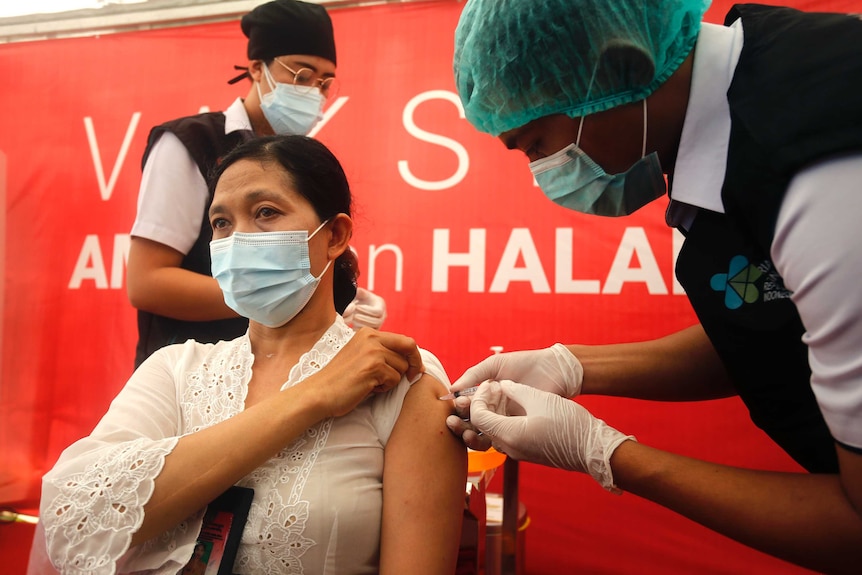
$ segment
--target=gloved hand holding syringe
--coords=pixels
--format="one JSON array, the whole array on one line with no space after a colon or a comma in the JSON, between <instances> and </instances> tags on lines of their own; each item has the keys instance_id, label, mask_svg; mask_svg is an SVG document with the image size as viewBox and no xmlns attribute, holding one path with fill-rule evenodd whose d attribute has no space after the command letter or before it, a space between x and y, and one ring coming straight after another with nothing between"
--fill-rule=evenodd
<instances>
[{"instance_id":1,"label":"gloved hand holding syringe","mask_svg":"<svg viewBox=\"0 0 862 575\"><path fill-rule=\"evenodd\" d=\"M476 365L466 370L462 376L451 385L452 392L439 399L455 399L455 413L447 418L447 424L454 434L461 436L466 445L472 449L480 451L487 450L491 445L490 440L471 424L470 417L470 407L471 399L481 385L489 381L509 380L521 383L567 398L576 396L580 393L583 379L583 368L580 362L564 345L558 343L548 348L504 353L495 353Z\"/></svg>"},{"instance_id":2,"label":"gloved hand holding syringe","mask_svg":"<svg viewBox=\"0 0 862 575\"><path fill-rule=\"evenodd\" d=\"M451 392L445 395L439 397L440 400L452 400L459 397L473 395L479 388L478 384L475 386L460 390Z\"/></svg>"}]
</instances>

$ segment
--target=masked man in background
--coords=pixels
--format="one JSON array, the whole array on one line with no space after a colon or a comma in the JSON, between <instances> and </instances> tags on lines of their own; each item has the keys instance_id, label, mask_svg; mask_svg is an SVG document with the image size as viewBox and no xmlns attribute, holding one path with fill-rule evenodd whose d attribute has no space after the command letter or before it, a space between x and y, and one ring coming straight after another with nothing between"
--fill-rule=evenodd
<instances>
[{"instance_id":1,"label":"masked man in background","mask_svg":"<svg viewBox=\"0 0 862 575\"><path fill-rule=\"evenodd\" d=\"M243 141L268 134L307 135L322 118L325 101L336 93L336 50L331 19L324 7L296 0L277 0L260 5L241 18L241 28L247 39L248 67L229 84L248 78L253 83L245 98L238 98L223 112L202 113L169 121L151 129L143 158L143 171L136 219L132 227L127 278L128 299L138 311L138 341L135 360L136 368L157 348L191 339L206 343L234 339L247 331L248 319L240 317L226 305L220 288L211 273L209 245L212 235L208 212L213 197L206 180L219 159ZM381 327L386 314L385 300L359 287L355 299L335 302L337 311L355 326Z\"/></svg>"}]
</instances>

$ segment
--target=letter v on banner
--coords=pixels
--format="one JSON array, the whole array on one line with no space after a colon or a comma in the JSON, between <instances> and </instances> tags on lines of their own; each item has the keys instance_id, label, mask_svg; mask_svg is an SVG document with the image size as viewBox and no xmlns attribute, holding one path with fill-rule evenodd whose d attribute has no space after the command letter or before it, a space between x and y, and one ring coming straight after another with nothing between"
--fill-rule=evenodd
<instances>
[{"instance_id":1,"label":"letter v on banner","mask_svg":"<svg viewBox=\"0 0 862 575\"><path fill-rule=\"evenodd\" d=\"M110 179L106 185L103 166L92 118L88 116L84 118L84 123L89 145L100 190L101 199L104 201L110 200L116 182L141 116L141 112L135 112L132 116L123 141L113 167Z\"/></svg>"},{"instance_id":2,"label":"letter v on banner","mask_svg":"<svg viewBox=\"0 0 862 575\"><path fill-rule=\"evenodd\" d=\"M319 123L309 132L308 137L315 137L320 131L348 101L349 97L345 96L340 96L324 111L323 117Z\"/></svg>"}]
</instances>

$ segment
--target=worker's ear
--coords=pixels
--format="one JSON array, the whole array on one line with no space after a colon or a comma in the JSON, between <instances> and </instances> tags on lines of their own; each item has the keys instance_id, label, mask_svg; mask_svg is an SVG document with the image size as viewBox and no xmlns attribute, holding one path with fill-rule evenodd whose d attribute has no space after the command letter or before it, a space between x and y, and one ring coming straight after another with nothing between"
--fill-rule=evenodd
<instances>
[{"instance_id":1,"label":"worker's ear","mask_svg":"<svg viewBox=\"0 0 862 575\"><path fill-rule=\"evenodd\" d=\"M349 243L352 237L353 223L351 218L342 212L332 217L329 225L331 232L328 255L330 259L335 259L343 253L349 248Z\"/></svg>"},{"instance_id":2,"label":"worker's ear","mask_svg":"<svg viewBox=\"0 0 862 575\"><path fill-rule=\"evenodd\" d=\"M248 71L249 75L253 81L258 82L263 82L263 68L265 64L263 60L249 60Z\"/></svg>"},{"instance_id":3,"label":"worker's ear","mask_svg":"<svg viewBox=\"0 0 862 575\"><path fill-rule=\"evenodd\" d=\"M652 55L644 48L628 40L613 40L605 46L599 58L596 69L595 85L607 92L616 92L629 90L650 84L655 77L655 65Z\"/></svg>"}]
</instances>

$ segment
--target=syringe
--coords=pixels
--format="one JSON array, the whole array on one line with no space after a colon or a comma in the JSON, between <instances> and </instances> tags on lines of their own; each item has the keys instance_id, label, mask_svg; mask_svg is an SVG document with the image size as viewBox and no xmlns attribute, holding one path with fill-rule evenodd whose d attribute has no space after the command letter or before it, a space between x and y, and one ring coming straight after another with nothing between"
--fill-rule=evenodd
<instances>
[{"instance_id":1,"label":"syringe","mask_svg":"<svg viewBox=\"0 0 862 575\"><path fill-rule=\"evenodd\" d=\"M472 395L479 389L479 385L461 390L452 392L443 396L438 397L441 400L452 400L458 397Z\"/></svg>"}]
</instances>

